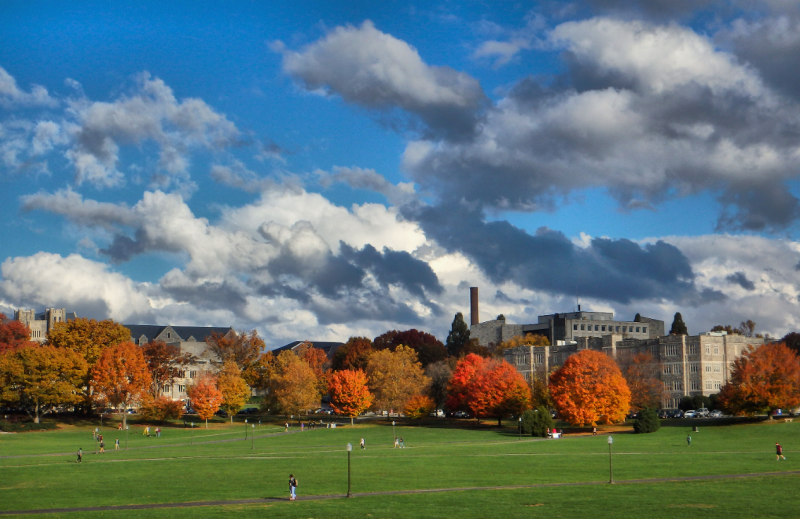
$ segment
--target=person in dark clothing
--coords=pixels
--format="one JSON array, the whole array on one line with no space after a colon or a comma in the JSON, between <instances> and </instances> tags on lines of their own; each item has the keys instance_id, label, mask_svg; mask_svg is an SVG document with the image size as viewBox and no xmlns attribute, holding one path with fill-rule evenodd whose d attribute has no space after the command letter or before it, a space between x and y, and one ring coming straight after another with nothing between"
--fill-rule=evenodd
<instances>
[{"instance_id":1,"label":"person in dark clothing","mask_svg":"<svg viewBox=\"0 0 800 519\"><path fill-rule=\"evenodd\" d=\"M290 487L290 500L296 500L296 490L298 483L296 478L291 474L290 475L289 483Z\"/></svg>"},{"instance_id":2,"label":"person in dark clothing","mask_svg":"<svg viewBox=\"0 0 800 519\"><path fill-rule=\"evenodd\" d=\"M776 444L776 461L778 461L781 459L786 459L784 455L782 453L782 447L777 441Z\"/></svg>"},{"instance_id":3,"label":"person in dark clothing","mask_svg":"<svg viewBox=\"0 0 800 519\"><path fill-rule=\"evenodd\" d=\"M80 449L77 452L77 463L82 463L82 448L78 448Z\"/></svg>"}]
</instances>

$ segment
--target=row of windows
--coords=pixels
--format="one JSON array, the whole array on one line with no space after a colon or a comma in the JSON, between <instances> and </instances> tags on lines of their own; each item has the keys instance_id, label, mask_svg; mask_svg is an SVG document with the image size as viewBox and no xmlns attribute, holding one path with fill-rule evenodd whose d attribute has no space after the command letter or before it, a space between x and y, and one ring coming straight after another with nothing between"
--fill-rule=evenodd
<instances>
[{"instance_id":1,"label":"row of windows","mask_svg":"<svg viewBox=\"0 0 800 519\"><path fill-rule=\"evenodd\" d=\"M663 367L663 373L666 374L681 374L682 372L682 366L679 364L664 364Z\"/></svg>"},{"instance_id":2,"label":"row of windows","mask_svg":"<svg viewBox=\"0 0 800 519\"><path fill-rule=\"evenodd\" d=\"M168 385L166 385L162 387L162 392L166 393L170 393L172 390L172 386ZM184 385L178 385L177 388L178 388L178 392L182 392L181 393L186 391L186 386Z\"/></svg>"},{"instance_id":3,"label":"row of windows","mask_svg":"<svg viewBox=\"0 0 800 519\"><path fill-rule=\"evenodd\" d=\"M665 389L669 391L670 390L683 390L683 382L679 380L673 380L675 381L670 381L664 382Z\"/></svg>"},{"instance_id":4,"label":"row of windows","mask_svg":"<svg viewBox=\"0 0 800 519\"><path fill-rule=\"evenodd\" d=\"M706 381L706 389L721 389L722 385L721 381L715 380L717 381Z\"/></svg>"},{"instance_id":5,"label":"row of windows","mask_svg":"<svg viewBox=\"0 0 800 519\"><path fill-rule=\"evenodd\" d=\"M594 326L594 331L602 331L617 332L630 333L634 332L634 326L624 326L598 325L592 325L580 324L580 330L585 330L592 331L592 326ZM635 327L635 333L647 333L647 326L643 327ZM573 324L573 330L576 331L579 329L577 324Z\"/></svg>"}]
</instances>

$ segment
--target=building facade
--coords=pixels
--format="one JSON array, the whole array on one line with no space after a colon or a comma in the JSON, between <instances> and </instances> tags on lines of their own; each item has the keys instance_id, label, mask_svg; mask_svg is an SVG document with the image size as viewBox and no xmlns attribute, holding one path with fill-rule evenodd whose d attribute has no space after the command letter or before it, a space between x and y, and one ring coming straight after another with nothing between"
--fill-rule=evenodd
<instances>
[{"instance_id":1,"label":"building facade","mask_svg":"<svg viewBox=\"0 0 800 519\"><path fill-rule=\"evenodd\" d=\"M70 321L76 319L77 317L75 312L67 312L66 309L48 308L42 312L37 314L34 309L19 309L14 312L14 320L19 321L26 325L30 331L30 340L41 343L45 342L49 333L53 328L56 323Z\"/></svg>"},{"instance_id":2,"label":"building facade","mask_svg":"<svg viewBox=\"0 0 800 519\"><path fill-rule=\"evenodd\" d=\"M522 346L505 350L504 355L505 360L515 366L531 384L535 377L544 377L561 366L572 355L584 349L602 351L618 361L639 353L649 353L658 369L659 377L664 386L662 408L675 410L683 397L701 395L709 396L718 392L729 381L734 361L750 346L756 348L764 344L763 338L729 335L724 332L709 332L695 336L671 335L641 339L614 333L598 337L577 337L572 343L564 343L553 346Z\"/></svg>"}]
</instances>

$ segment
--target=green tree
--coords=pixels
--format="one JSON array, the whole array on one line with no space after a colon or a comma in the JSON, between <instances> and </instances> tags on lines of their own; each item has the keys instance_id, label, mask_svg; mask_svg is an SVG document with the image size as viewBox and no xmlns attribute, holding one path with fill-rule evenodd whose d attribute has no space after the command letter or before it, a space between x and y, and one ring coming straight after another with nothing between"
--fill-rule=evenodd
<instances>
[{"instance_id":1,"label":"green tree","mask_svg":"<svg viewBox=\"0 0 800 519\"><path fill-rule=\"evenodd\" d=\"M457 357L461 355L468 344L470 339L470 331L465 321L462 313L458 312L455 316L451 326L451 330L448 334L445 345L448 353L451 357Z\"/></svg>"},{"instance_id":2,"label":"green tree","mask_svg":"<svg viewBox=\"0 0 800 519\"><path fill-rule=\"evenodd\" d=\"M542 406L540 406L535 409L526 411L522 415L522 428L524 434L529 434L536 437L547 437L547 430L553 428L554 424L552 417L548 409Z\"/></svg>"},{"instance_id":3,"label":"green tree","mask_svg":"<svg viewBox=\"0 0 800 519\"><path fill-rule=\"evenodd\" d=\"M669 334L672 335L688 335L688 330L686 325L683 320L682 316L680 312L676 312L674 316L673 322Z\"/></svg>"},{"instance_id":4,"label":"green tree","mask_svg":"<svg viewBox=\"0 0 800 519\"><path fill-rule=\"evenodd\" d=\"M660 427L660 422L656 410L647 408L649 409L642 409L639 413L638 417L634 424L634 430L637 434L650 433L657 431Z\"/></svg>"}]
</instances>

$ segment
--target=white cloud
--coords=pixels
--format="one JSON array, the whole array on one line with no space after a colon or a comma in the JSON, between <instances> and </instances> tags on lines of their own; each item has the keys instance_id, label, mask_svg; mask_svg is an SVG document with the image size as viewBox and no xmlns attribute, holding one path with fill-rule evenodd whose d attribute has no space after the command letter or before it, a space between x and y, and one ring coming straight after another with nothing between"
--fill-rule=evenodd
<instances>
[{"instance_id":1,"label":"white cloud","mask_svg":"<svg viewBox=\"0 0 800 519\"><path fill-rule=\"evenodd\" d=\"M319 184L327 188L335 182L342 182L354 189L364 189L383 194L392 205L401 205L416 199L416 195L413 183L403 183L393 184L373 169L368 169L356 167L342 167L334 166L332 174L319 170L315 172L319 177Z\"/></svg>"},{"instance_id":2,"label":"white cloud","mask_svg":"<svg viewBox=\"0 0 800 519\"><path fill-rule=\"evenodd\" d=\"M10 108L34 106L53 107L57 106L58 102L50 96L46 88L38 85L32 85L30 92L26 92L18 87L16 79L12 76L2 67L0 67L0 107Z\"/></svg>"}]
</instances>

